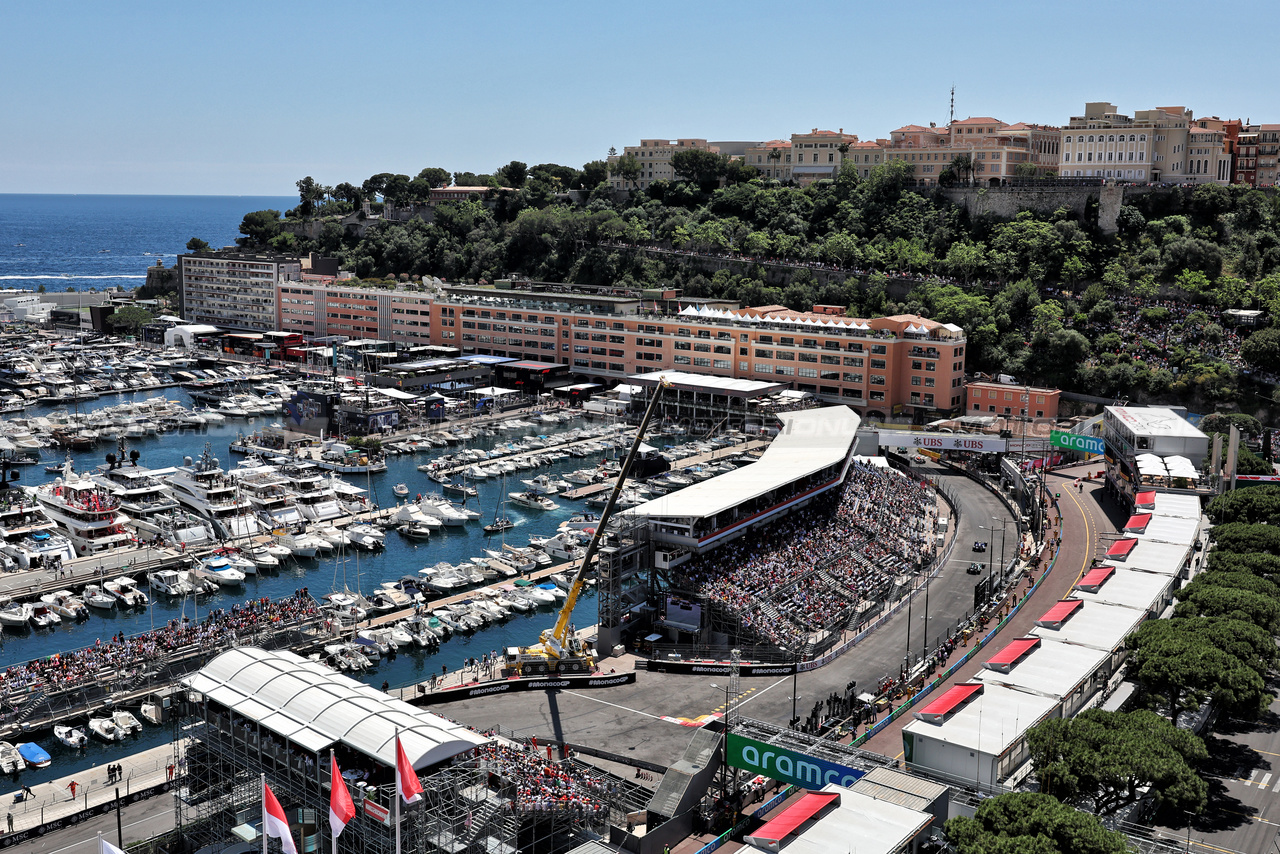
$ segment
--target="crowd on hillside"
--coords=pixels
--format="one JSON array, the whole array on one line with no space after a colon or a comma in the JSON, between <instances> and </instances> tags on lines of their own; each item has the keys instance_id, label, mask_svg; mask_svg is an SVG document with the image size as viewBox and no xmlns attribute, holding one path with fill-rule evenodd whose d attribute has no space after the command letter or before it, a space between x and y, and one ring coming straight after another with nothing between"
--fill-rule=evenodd
<instances>
[{"instance_id":1,"label":"crowd on hillside","mask_svg":"<svg viewBox=\"0 0 1280 854\"><path fill-rule=\"evenodd\" d=\"M198 622L185 618L171 620L163 627L130 636L120 632L104 642L100 637L92 646L10 666L0 673L0 695L39 688L54 691L89 682L100 681L112 675L129 675L148 663L172 653L195 649L208 650L228 647L261 631L295 623L319 615L318 605L304 588L283 599L273 600L264 597L212 611L204 620Z\"/></svg>"},{"instance_id":2,"label":"crowd on hillside","mask_svg":"<svg viewBox=\"0 0 1280 854\"><path fill-rule=\"evenodd\" d=\"M1119 309L1114 320L1102 331L1118 333L1124 344L1117 354L1128 352L1137 360L1146 364L1153 370L1172 368L1167 355L1167 348L1192 341L1196 349L1208 357L1221 360L1238 368L1244 366L1239 353L1244 339L1237 326L1220 324L1215 309L1182 301L1163 299L1120 298L1115 301ZM1172 332L1173 325L1185 324L1194 312L1204 312L1221 328L1221 339L1216 341L1197 340L1198 332L1185 328L1179 335ZM1141 312L1146 309L1165 309L1169 314L1168 320L1148 321ZM1139 346L1143 341L1149 341L1161 349L1157 353ZM1097 362L1100 353L1095 353L1090 363Z\"/></svg>"},{"instance_id":3,"label":"crowd on hillside","mask_svg":"<svg viewBox=\"0 0 1280 854\"><path fill-rule=\"evenodd\" d=\"M756 531L681 566L679 586L695 597L704 597L737 618L747 631L774 645L795 651L815 635L841 627L859 603L885 590L901 572L933 558L936 520L936 495L933 489L891 469L854 461L843 486L813 504L764 529Z\"/></svg>"},{"instance_id":4,"label":"crowd on hillside","mask_svg":"<svg viewBox=\"0 0 1280 854\"><path fill-rule=\"evenodd\" d=\"M607 815L609 784L577 765L552 761L549 745L546 757L539 755L536 740L525 746L511 746L495 739L477 748L476 753L481 768L490 774L493 787L501 791L514 787L513 807L519 813L566 813L581 817L602 817Z\"/></svg>"}]
</instances>

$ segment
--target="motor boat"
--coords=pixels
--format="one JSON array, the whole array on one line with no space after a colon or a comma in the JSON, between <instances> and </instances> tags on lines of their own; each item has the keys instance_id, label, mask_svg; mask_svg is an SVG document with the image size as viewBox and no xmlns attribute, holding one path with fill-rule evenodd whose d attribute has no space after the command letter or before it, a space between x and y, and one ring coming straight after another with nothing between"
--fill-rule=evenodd
<instances>
[{"instance_id":1,"label":"motor boat","mask_svg":"<svg viewBox=\"0 0 1280 854\"><path fill-rule=\"evenodd\" d=\"M52 760L48 752L33 742L26 742L17 745L17 750L19 754L29 767L38 768L44 768L49 766Z\"/></svg>"},{"instance_id":2,"label":"motor boat","mask_svg":"<svg viewBox=\"0 0 1280 854\"><path fill-rule=\"evenodd\" d=\"M291 550L277 542L268 542L263 547L267 553L281 562L292 556Z\"/></svg>"},{"instance_id":3,"label":"motor boat","mask_svg":"<svg viewBox=\"0 0 1280 854\"><path fill-rule=\"evenodd\" d=\"M86 586L84 593L85 601L88 606L106 610L114 608L117 601L116 597L106 592L99 585L91 584Z\"/></svg>"},{"instance_id":4,"label":"motor boat","mask_svg":"<svg viewBox=\"0 0 1280 854\"><path fill-rule=\"evenodd\" d=\"M12 628L22 628L28 625L32 617L33 609L30 604L14 602L0 608L0 626Z\"/></svg>"},{"instance_id":5,"label":"motor boat","mask_svg":"<svg viewBox=\"0 0 1280 854\"><path fill-rule=\"evenodd\" d=\"M53 731L56 738L64 745L68 747L78 749L83 748L87 745L88 739L84 731L76 727L61 725L53 726Z\"/></svg>"},{"instance_id":6,"label":"motor boat","mask_svg":"<svg viewBox=\"0 0 1280 854\"><path fill-rule=\"evenodd\" d=\"M40 597L41 601L57 614L65 619L80 620L88 617L87 605L70 590L60 590L53 593L45 594Z\"/></svg>"},{"instance_id":7,"label":"motor boat","mask_svg":"<svg viewBox=\"0 0 1280 854\"><path fill-rule=\"evenodd\" d=\"M564 601L567 597L566 591L553 582L548 582L537 585L535 589L546 591L553 597L553 601Z\"/></svg>"},{"instance_id":8,"label":"motor boat","mask_svg":"<svg viewBox=\"0 0 1280 854\"><path fill-rule=\"evenodd\" d=\"M515 523L509 518L504 516L495 518L493 522L483 527L484 532L489 535L500 534L515 527Z\"/></svg>"},{"instance_id":9,"label":"motor boat","mask_svg":"<svg viewBox=\"0 0 1280 854\"><path fill-rule=\"evenodd\" d=\"M122 733L122 738L142 732L142 723L130 712L120 709L114 711L111 716L111 720L115 725L118 731Z\"/></svg>"},{"instance_id":10,"label":"motor boat","mask_svg":"<svg viewBox=\"0 0 1280 854\"><path fill-rule=\"evenodd\" d=\"M374 526L365 524L356 524L348 527L345 533L355 547L371 551L385 547L385 533Z\"/></svg>"},{"instance_id":11,"label":"motor boat","mask_svg":"<svg viewBox=\"0 0 1280 854\"><path fill-rule=\"evenodd\" d=\"M43 603L30 606L31 610L31 615L30 620L33 626L37 628L50 628L61 623L61 617Z\"/></svg>"},{"instance_id":12,"label":"motor boat","mask_svg":"<svg viewBox=\"0 0 1280 854\"><path fill-rule=\"evenodd\" d=\"M499 590L495 601L502 606L515 611L522 612L528 612L534 608L534 603L519 594L513 586L509 585L505 585Z\"/></svg>"},{"instance_id":13,"label":"motor boat","mask_svg":"<svg viewBox=\"0 0 1280 854\"><path fill-rule=\"evenodd\" d=\"M305 558L315 558L320 551L330 551L332 546L319 538L307 533L299 533L295 534L287 534L277 537L277 542L280 546L288 549L293 556Z\"/></svg>"},{"instance_id":14,"label":"motor boat","mask_svg":"<svg viewBox=\"0 0 1280 854\"><path fill-rule=\"evenodd\" d=\"M112 718L98 718L90 717L88 725L89 731L95 736L105 741L111 742L122 740L123 736L116 725Z\"/></svg>"},{"instance_id":15,"label":"motor boat","mask_svg":"<svg viewBox=\"0 0 1280 854\"><path fill-rule=\"evenodd\" d=\"M124 607L144 607L149 604L149 600L143 592L137 588L135 579L127 576L122 576L115 579L104 582L103 589L115 597L119 606Z\"/></svg>"},{"instance_id":16,"label":"motor boat","mask_svg":"<svg viewBox=\"0 0 1280 854\"><path fill-rule=\"evenodd\" d=\"M389 632L382 629L361 629L356 632L354 641L360 652L371 658L385 656L399 647L389 642Z\"/></svg>"},{"instance_id":17,"label":"motor boat","mask_svg":"<svg viewBox=\"0 0 1280 854\"><path fill-rule=\"evenodd\" d=\"M191 586L177 571L169 569L161 569L147 575L149 585L152 589L171 596L183 596L191 594L193 590Z\"/></svg>"},{"instance_id":18,"label":"motor boat","mask_svg":"<svg viewBox=\"0 0 1280 854\"><path fill-rule=\"evenodd\" d=\"M534 585L530 582L524 580L516 581L517 588L520 594L532 600L539 605L549 605L556 603L556 597L549 591Z\"/></svg>"},{"instance_id":19,"label":"motor boat","mask_svg":"<svg viewBox=\"0 0 1280 854\"><path fill-rule=\"evenodd\" d=\"M233 566L224 559L219 558L215 559L211 558L202 562L201 569L202 574L220 587L231 586L242 584L246 577L241 570Z\"/></svg>"},{"instance_id":20,"label":"motor boat","mask_svg":"<svg viewBox=\"0 0 1280 854\"><path fill-rule=\"evenodd\" d=\"M413 598L405 592L393 586L384 586L373 592L369 598L371 610L386 612L404 610L412 607L414 603ZM390 582L394 586L396 582Z\"/></svg>"},{"instance_id":21,"label":"motor boat","mask_svg":"<svg viewBox=\"0 0 1280 854\"><path fill-rule=\"evenodd\" d=\"M405 483L401 482L395 484L392 488L392 493L399 497L403 497L409 495L409 488Z\"/></svg>"},{"instance_id":22,"label":"motor boat","mask_svg":"<svg viewBox=\"0 0 1280 854\"><path fill-rule=\"evenodd\" d=\"M9 742L0 742L0 772L7 774L16 774L26 769L26 762L14 745Z\"/></svg>"},{"instance_id":23,"label":"motor boat","mask_svg":"<svg viewBox=\"0 0 1280 854\"><path fill-rule=\"evenodd\" d=\"M339 529L331 525L328 525L319 527L314 530L314 535L329 544L331 548L339 548L351 545L351 540Z\"/></svg>"},{"instance_id":24,"label":"motor boat","mask_svg":"<svg viewBox=\"0 0 1280 854\"><path fill-rule=\"evenodd\" d=\"M540 474L533 478L522 480L530 492L548 496L558 494L560 490L555 481L547 474Z\"/></svg>"},{"instance_id":25,"label":"motor boat","mask_svg":"<svg viewBox=\"0 0 1280 854\"><path fill-rule=\"evenodd\" d=\"M558 510L560 506L544 495L537 494L529 491L508 493L508 496L512 503L524 508L548 511Z\"/></svg>"},{"instance_id":26,"label":"motor boat","mask_svg":"<svg viewBox=\"0 0 1280 854\"><path fill-rule=\"evenodd\" d=\"M257 569L276 569L279 565L279 561L275 556L271 555L265 546L253 546L242 550L242 556L252 562Z\"/></svg>"},{"instance_id":27,"label":"motor boat","mask_svg":"<svg viewBox=\"0 0 1280 854\"><path fill-rule=\"evenodd\" d=\"M336 667L344 671L360 671L372 668L373 664L355 644L336 643L324 646L324 652L331 657Z\"/></svg>"},{"instance_id":28,"label":"motor boat","mask_svg":"<svg viewBox=\"0 0 1280 854\"><path fill-rule=\"evenodd\" d=\"M425 540L429 539L432 527L423 522L411 522L396 527L397 532L408 539L417 540Z\"/></svg>"}]
</instances>

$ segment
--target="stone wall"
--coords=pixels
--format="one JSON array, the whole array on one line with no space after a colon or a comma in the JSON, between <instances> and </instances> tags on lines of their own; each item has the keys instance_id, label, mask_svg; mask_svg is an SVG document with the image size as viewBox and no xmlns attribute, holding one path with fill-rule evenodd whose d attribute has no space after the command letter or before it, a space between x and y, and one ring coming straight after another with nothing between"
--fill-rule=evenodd
<instances>
[{"instance_id":1,"label":"stone wall","mask_svg":"<svg viewBox=\"0 0 1280 854\"><path fill-rule=\"evenodd\" d=\"M1090 200L1099 200L1097 226L1105 234L1115 234L1116 221L1124 196L1125 188L1120 185L1079 187L1009 187L987 188L954 188L940 189L939 193L975 217L987 216L1002 219L1011 219L1018 213L1025 210L1046 217L1064 206L1082 219L1086 216Z\"/></svg>"}]
</instances>

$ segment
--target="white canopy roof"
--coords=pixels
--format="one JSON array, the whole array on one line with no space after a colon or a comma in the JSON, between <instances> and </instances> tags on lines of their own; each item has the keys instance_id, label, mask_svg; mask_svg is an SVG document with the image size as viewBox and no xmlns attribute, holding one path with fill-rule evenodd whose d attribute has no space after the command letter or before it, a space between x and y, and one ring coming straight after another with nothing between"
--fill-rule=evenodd
<instances>
[{"instance_id":1,"label":"white canopy roof","mask_svg":"<svg viewBox=\"0 0 1280 854\"><path fill-rule=\"evenodd\" d=\"M758 462L646 502L625 512L641 516L660 517L701 518L715 515L829 466L838 464L848 458L861 418L844 405L779 414L784 426Z\"/></svg>"},{"instance_id":2,"label":"white canopy roof","mask_svg":"<svg viewBox=\"0 0 1280 854\"><path fill-rule=\"evenodd\" d=\"M220 654L199 671L182 680L183 684L308 750L319 751L338 741L388 766L394 766L396 733L413 767L422 768L451 758L489 741L466 728L388 696L376 689L287 651L269 651L254 647L241 647Z\"/></svg>"}]
</instances>

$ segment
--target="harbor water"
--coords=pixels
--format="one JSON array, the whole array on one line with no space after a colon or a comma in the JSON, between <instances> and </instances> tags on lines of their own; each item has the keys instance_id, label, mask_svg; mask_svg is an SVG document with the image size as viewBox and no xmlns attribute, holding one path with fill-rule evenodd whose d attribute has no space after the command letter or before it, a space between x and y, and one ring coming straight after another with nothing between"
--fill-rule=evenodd
<instances>
[{"instance_id":1,"label":"harbor water","mask_svg":"<svg viewBox=\"0 0 1280 854\"><path fill-rule=\"evenodd\" d=\"M506 493L526 489L520 480L545 473L555 476L596 464L600 459L570 457L544 468L523 470L507 477L475 482L479 496L466 502L483 516L461 527L436 527L428 541L414 541L388 529L385 550L373 553L350 550L343 555L284 561L278 570L249 576L240 590L176 599L152 591L150 607L128 611L90 609L93 616L81 623L66 621L51 630L0 631L0 668L107 640L119 632L132 635L165 625L169 620L202 619L213 608L227 609L248 599L285 597L305 587L315 599L344 588L369 594L385 581L393 581L443 561L454 565L502 546L503 536L488 537L481 528L492 519ZM543 606L469 634L455 634L434 652L400 651L394 659L384 658L376 668L356 676L377 688L388 682L392 689L421 682L445 666L452 673L469 660L508 646L535 643L541 631L554 624L558 606ZM128 449L140 451L139 464L151 468L182 465L185 457L199 458L207 442L224 469L234 467L242 457L230 454L229 445L240 435L276 422L276 418L229 419L225 424L129 440ZM46 732L35 738L55 759L49 768L24 771L20 782L30 785L74 772L78 768L107 763L126 752L165 743L172 735L170 728L146 725L142 734L123 744L104 744L93 739L84 751L67 750ZM391 487L402 482L409 487L409 496L438 492L440 488L416 467L452 450L441 448L410 455L388 456L386 472L343 475L348 483L368 490L370 500L385 508L397 502ZM507 501L500 511L516 524L505 535L505 543L527 547L529 536L551 536L563 520L592 507L556 496L557 511L526 510ZM540 424L522 431L499 432L494 437L477 437L468 447L488 448L524 435L553 435L583 425L581 417L562 425ZM191 407L192 401L182 388L105 395L95 402L80 405L83 411L161 394ZM584 627L596 623L595 589L587 588L576 607L574 623ZM78 472L99 465L113 446L103 441L93 453L83 452L73 457ZM30 486L55 477L40 466L23 467L22 482ZM42 464L64 459L56 449L42 450ZM50 407L28 408L28 415L46 415ZM650 443L662 447L660 438Z\"/></svg>"}]
</instances>

